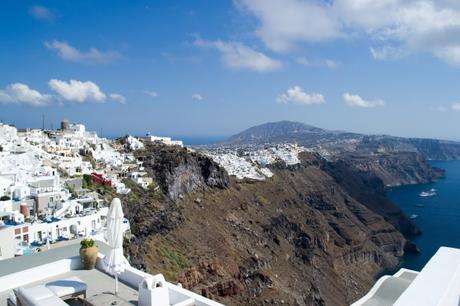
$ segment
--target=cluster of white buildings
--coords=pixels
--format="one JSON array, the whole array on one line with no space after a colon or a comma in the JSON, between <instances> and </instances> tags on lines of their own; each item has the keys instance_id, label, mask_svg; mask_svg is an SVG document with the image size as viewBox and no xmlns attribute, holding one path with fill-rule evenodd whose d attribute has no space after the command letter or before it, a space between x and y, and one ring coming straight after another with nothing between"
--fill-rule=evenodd
<instances>
[{"instance_id":1,"label":"cluster of white buildings","mask_svg":"<svg viewBox=\"0 0 460 306\"><path fill-rule=\"evenodd\" d=\"M155 136L148 134L147 135L144 139L153 142L158 142L162 143L166 145L174 146L178 146L183 147L183 142L180 140L172 140L172 138L170 137L163 137Z\"/></svg>"},{"instance_id":2,"label":"cluster of white buildings","mask_svg":"<svg viewBox=\"0 0 460 306\"><path fill-rule=\"evenodd\" d=\"M60 130L49 130L33 129L19 130L12 126L0 124L0 259L28 254L43 248L44 245L74 238L99 235L105 223L106 208L96 193L84 188L82 176L86 175L91 178L93 183L101 183L112 188L119 193L126 193L130 191L121 180L125 177L130 177L134 174L139 177L138 172L143 169L141 163L137 162L132 154L117 151L109 140L98 137L96 133L87 131L83 124L71 124L64 119ZM142 187L147 188L149 183L136 179ZM131 142L138 149L142 147L137 139Z\"/></svg>"},{"instance_id":3,"label":"cluster of white buildings","mask_svg":"<svg viewBox=\"0 0 460 306\"><path fill-rule=\"evenodd\" d=\"M287 166L298 164L300 163L299 154L300 153L308 150L303 147L296 144L279 144L274 146L258 150L248 152L247 154L252 161L256 163L264 166L275 163L280 161L284 162Z\"/></svg>"},{"instance_id":4,"label":"cluster of white buildings","mask_svg":"<svg viewBox=\"0 0 460 306\"><path fill-rule=\"evenodd\" d=\"M212 150L207 150L205 153L227 171L229 175L236 176L237 179L243 179L245 178L257 180L264 180L273 176L272 172L267 166L278 162L282 162L288 166L300 164L299 153L312 150L295 144L287 143L261 147L231 148L219 148Z\"/></svg>"},{"instance_id":5,"label":"cluster of white buildings","mask_svg":"<svg viewBox=\"0 0 460 306\"><path fill-rule=\"evenodd\" d=\"M229 175L236 176L236 178L241 179L247 178L257 180L263 180L274 175L268 168L263 168L252 162L246 158L238 156L237 154L233 153L216 154L208 153L208 156L226 170Z\"/></svg>"}]
</instances>

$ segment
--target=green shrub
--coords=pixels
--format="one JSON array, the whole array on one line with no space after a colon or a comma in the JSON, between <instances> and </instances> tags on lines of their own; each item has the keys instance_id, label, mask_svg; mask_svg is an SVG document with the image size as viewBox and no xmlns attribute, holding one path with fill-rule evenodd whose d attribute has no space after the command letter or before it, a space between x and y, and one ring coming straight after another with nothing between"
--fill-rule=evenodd
<instances>
[{"instance_id":1,"label":"green shrub","mask_svg":"<svg viewBox=\"0 0 460 306\"><path fill-rule=\"evenodd\" d=\"M270 203L270 201L266 198L263 196L258 194L257 196L256 194L256 200L260 205L265 206L269 205Z\"/></svg>"},{"instance_id":2,"label":"green shrub","mask_svg":"<svg viewBox=\"0 0 460 306\"><path fill-rule=\"evenodd\" d=\"M94 240L89 238L86 238L84 239L80 242L81 248L86 249L86 248L90 248L95 246L95 242Z\"/></svg>"},{"instance_id":3,"label":"green shrub","mask_svg":"<svg viewBox=\"0 0 460 306\"><path fill-rule=\"evenodd\" d=\"M91 175L85 174L83 176L83 188L90 188L92 185L92 179Z\"/></svg>"},{"instance_id":4,"label":"green shrub","mask_svg":"<svg viewBox=\"0 0 460 306\"><path fill-rule=\"evenodd\" d=\"M5 195L1 197L0 196L0 201L7 201L11 199L9 196Z\"/></svg>"},{"instance_id":5,"label":"green shrub","mask_svg":"<svg viewBox=\"0 0 460 306\"><path fill-rule=\"evenodd\" d=\"M165 275L168 279L172 279L176 280L178 276L179 272L183 270L189 266L188 260L184 254L179 250L172 246L166 245L161 245L157 251L160 256L165 264L165 272L164 270Z\"/></svg>"}]
</instances>

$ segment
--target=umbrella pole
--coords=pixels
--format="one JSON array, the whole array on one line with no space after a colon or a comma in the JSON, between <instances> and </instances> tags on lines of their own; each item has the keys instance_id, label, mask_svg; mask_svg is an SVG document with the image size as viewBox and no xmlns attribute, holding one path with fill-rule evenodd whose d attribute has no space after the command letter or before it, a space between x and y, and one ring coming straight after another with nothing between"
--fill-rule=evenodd
<instances>
[{"instance_id":1,"label":"umbrella pole","mask_svg":"<svg viewBox=\"0 0 460 306\"><path fill-rule=\"evenodd\" d=\"M118 296L118 274L116 274L115 277L115 295Z\"/></svg>"}]
</instances>

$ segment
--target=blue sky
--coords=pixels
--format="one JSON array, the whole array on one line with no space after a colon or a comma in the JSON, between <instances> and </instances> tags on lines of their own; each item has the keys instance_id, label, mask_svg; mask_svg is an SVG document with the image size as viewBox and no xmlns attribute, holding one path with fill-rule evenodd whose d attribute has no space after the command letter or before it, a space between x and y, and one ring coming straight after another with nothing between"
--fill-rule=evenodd
<instances>
[{"instance_id":1,"label":"blue sky","mask_svg":"<svg viewBox=\"0 0 460 306\"><path fill-rule=\"evenodd\" d=\"M26 1L5 0L0 3L0 120L22 127L41 127L41 115L45 113L47 126L57 126L62 118L84 123L91 129L112 136L130 133L140 135L150 131L155 134L192 137L228 136L248 127L269 121L295 120L325 128L368 133L382 133L405 136L434 137L460 140L460 90L458 84L460 68L460 4L449 0L380 0L370 1L348 0L322 1L318 0L146 1Z\"/></svg>"}]
</instances>

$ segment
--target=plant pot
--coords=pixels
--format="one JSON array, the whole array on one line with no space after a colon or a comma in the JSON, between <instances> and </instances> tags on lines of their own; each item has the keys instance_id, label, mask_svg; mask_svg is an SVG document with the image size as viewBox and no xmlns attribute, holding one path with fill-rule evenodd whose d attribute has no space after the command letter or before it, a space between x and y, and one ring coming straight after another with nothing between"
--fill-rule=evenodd
<instances>
[{"instance_id":1,"label":"plant pot","mask_svg":"<svg viewBox=\"0 0 460 306\"><path fill-rule=\"evenodd\" d=\"M91 270L95 268L98 256L98 248L95 246L87 248L80 248L80 258L84 269L87 270Z\"/></svg>"}]
</instances>

